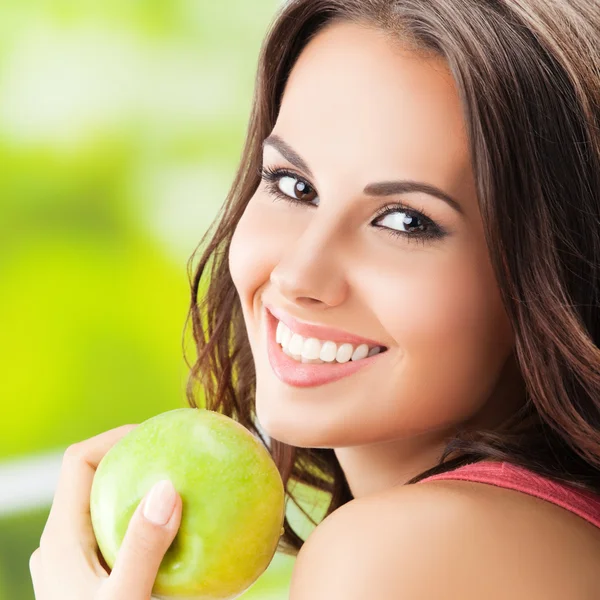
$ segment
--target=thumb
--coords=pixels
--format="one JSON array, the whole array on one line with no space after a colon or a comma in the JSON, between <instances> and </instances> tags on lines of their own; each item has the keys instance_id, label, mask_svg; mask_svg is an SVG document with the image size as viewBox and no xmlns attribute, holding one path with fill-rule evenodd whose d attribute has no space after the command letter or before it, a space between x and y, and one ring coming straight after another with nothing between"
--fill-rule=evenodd
<instances>
[{"instance_id":1,"label":"thumb","mask_svg":"<svg viewBox=\"0 0 600 600\"><path fill-rule=\"evenodd\" d=\"M158 571L165 554L175 537L181 523L182 502L180 497L169 480L162 480L154 485L137 507L131 519L106 586L107 596L110 600L149 600Z\"/></svg>"}]
</instances>

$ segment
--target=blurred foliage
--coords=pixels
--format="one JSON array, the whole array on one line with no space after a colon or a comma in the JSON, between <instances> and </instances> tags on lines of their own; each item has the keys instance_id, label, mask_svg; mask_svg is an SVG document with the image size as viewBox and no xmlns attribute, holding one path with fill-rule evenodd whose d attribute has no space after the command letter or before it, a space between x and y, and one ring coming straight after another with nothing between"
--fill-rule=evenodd
<instances>
[{"instance_id":1,"label":"blurred foliage","mask_svg":"<svg viewBox=\"0 0 600 600\"><path fill-rule=\"evenodd\" d=\"M183 361L182 334L188 303L187 260L225 197L243 143L259 45L276 6L273 2L124 1L94 2L15 0L0 7L0 234L0 314L3 416L0 426L0 458L65 445L128 421L138 422L160 411L181 405L187 369Z\"/></svg>"},{"instance_id":2,"label":"blurred foliage","mask_svg":"<svg viewBox=\"0 0 600 600\"><path fill-rule=\"evenodd\" d=\"M184 343L191 355L191 340L183 335L189 300L187 262L227 194L240 154L246 129L259 49L278 2L274 0L210 0L4 0L0 6L0 389L0 461L27 454L56 450L124 423L138 423L162 411L185 405L184 388L188 371L183 358ZM0 600L29 600L33 599L27 559L39 543L48 507L0 518ZM277 555L268 569L243 598L285 599L293 559Z\"/></svg>"}]
</instances>

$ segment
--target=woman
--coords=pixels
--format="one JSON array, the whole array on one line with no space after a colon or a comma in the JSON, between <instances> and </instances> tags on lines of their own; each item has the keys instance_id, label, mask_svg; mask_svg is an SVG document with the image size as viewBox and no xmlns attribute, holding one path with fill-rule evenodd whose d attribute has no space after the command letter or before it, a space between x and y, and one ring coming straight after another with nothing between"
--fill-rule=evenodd
<instances>
[{"instance_id":1,"label":"woman","mask_svg":"<svg viewBox=\"0 0 600 600\"><path fill-rule=\"evenodd\" d=\"M600 262L600 12L594 0L294 0L283 6L263 46L248 135L238 173L193 277L191 313L198 352L187 390L192 407L196 382L203 383L208 407L234 417L259 436L265 432L284 481L304 483L331 493L327 516L304 542L286 521L280 549L298 554L291 585L291 600L432 598L591 599L600 595ZM37 599L64 598L63 584L78 573L76 598L148 599L159 561L176 533L181 513L180 497L172 494L163 514L164 527L144 521L140 504L110 577L98 560L86 510L93 470L102 456L131 426L125 426L69 448L49 521L30 563Z\"/></svg>"}]
</instances>

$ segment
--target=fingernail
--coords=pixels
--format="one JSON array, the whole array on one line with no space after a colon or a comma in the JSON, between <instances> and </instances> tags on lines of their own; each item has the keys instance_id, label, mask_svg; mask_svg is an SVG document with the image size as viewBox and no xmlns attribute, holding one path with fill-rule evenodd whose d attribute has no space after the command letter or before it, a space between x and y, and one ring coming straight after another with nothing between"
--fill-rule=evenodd
<instances>
[{"instance_id":1,"label":"fingernail","mask_svg":"<svg viewBox=\"0 0 600 600\"><path fill-rule=\"evenodd\" d=\"M165 525L169 520L174 510L176 498L176 492L171 481L167 479L160 481L153 486L147 496L145 501L143 513L146 519L158 525Z\"/></svg>"}]
</instances>

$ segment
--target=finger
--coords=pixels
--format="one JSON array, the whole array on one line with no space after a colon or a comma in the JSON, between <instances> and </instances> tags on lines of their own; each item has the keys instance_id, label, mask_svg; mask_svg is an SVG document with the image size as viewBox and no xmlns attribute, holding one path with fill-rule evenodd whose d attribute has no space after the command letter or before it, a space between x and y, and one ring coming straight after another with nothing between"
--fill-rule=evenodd
<instances>
[{"instance_id":1,"label":"finger","mask_svg":"<svg viewBox=\"0 0 600 600\"><path fill-rule=\"evenodd\" d=\"M181 498L167 479L155 485L140 503L133 515L115 561L114 567L108 580L107 590L112 592L107 596L114 600L146 600L150 597L160 565L166 552L175 538L181 522L182 506Z\"/></svg>"},{"instance_id":2,"label":"finger","mask_svg":"<svg viewBox=\"0 0 600 600\"><path fill-rule=\"evenodd\" d=\"M97 544L93 531L90 514L90 498L92 482L97 466L109 449L137 425L129 424L109 430L84 441L70 446L65 453L53 502L40 544L49 568L52 568L51 562L69 563L64 556L69 556L72 561L76 555L85 560L91 568L96 568L98 560L96 553ZM46 554L44 550L46 546L49 550Z\"/></svg>"},{"instance_id":3,"label":"finger","mask_svg":"<svg viewBox=\"0 0 600 600\"><path fill-rule=\"evenodd\" d=\"M41 552L39 547L31 554L29 562L29 568L34 592L34 596L36 600L44 600L41 593L41 588L42 584L41 579Z\"/></svg>"}]
</instances>

